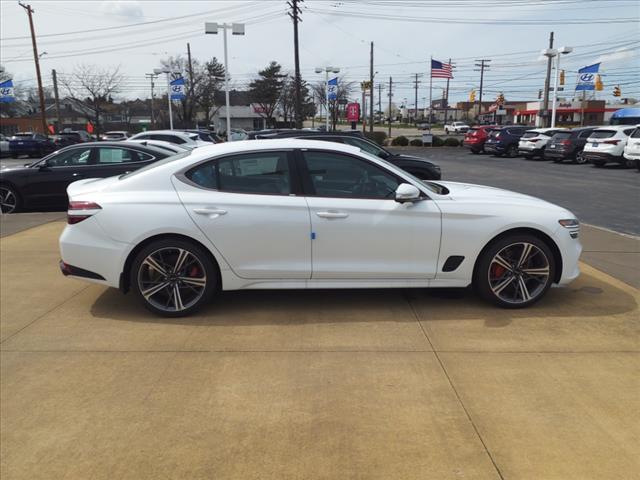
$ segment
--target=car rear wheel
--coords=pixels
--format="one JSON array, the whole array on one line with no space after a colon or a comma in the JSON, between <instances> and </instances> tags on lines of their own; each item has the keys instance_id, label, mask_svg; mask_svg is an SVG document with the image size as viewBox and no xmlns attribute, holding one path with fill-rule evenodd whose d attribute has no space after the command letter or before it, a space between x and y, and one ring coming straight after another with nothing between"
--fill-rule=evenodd
<instances>
[{"instance_id":1,"label":"car rear wheel","mask_svg":"<svg viewBox=\"0 0 640 480\"><path fill-rule=\"evenodd\" d=\"M21 203L19 195L15 189L7 185L0 185L0 210L2 214L9 213L16 213L20 211Z\"/></svg>"},{"instance_id":2,"label":"car rear wheel","mask_svg":"<svg viewBox=\"0 0 640 480\"><path fill-rule=\"evenodd\" d=\"M136 294L141 300L146 308L156 314L167 317L179 317L191 314L207 303L216 290L218 275L217 267L203 248L191 242L180 239L166 239L154 242L142 249L135 258L131 271L131 284Z\"/></svg>"},{"instance_id":3,"label":"car rear wheel","mask_svg":"<svg viewBox=\"0 0 640 480\"><path fill-rule=\"evenodd\" d=\"M507 156L510 158L515 158L518 154L518 150L516 146L514 145L512 145L508 147L507 152Z\"/></svg>"},{"instance_id":4,"label":"car rear wheel","mask_svg":"<svg viewBox=\"0 0 640 480\"><path fill-rule=\"evenodd\" d=\"M551 286L555 275L555 263L554 258L549 248L543 241L532 235L510 235L495 242L487 248L479 259L474 276L474 285L481 296L488 301L505 308L521 308L526 307L540 300Z\"/></svg>"},{"instance_id":5,"label":"car rear wheel","mask_svg":"<svg viewBox=\"0 0 640 480\"><path fill-rule=\"evenodd\" d=\"M585 157L584 156L583 151L577 151L575 154L575 156L574 163L579 164L585 164L587 161Z\"/></svg>"},{"instance_id":6,"label":"car rear wheel","mask_svg":"<svg viewBox=\"0 0 640 480\"><path fill-rule=\"evenodd\" d=\"M592 162L594 166L600 168L604 167L604 166L606 162L602 160L593 160Z\"/></svg>"}]
</instances>

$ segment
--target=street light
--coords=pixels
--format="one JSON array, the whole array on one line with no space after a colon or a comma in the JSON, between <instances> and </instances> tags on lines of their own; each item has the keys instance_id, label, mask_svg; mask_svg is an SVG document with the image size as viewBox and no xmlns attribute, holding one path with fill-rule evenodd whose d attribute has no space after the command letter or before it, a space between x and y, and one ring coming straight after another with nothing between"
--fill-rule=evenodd
<instances>
[{"instance_id":1,"label":"street light","mask_svg":"<svg viewBox=\"0 0 640 480\"><path fill-rule=\"evenodd\" d=\"M230 109L229 88L228 81L229 77L227 43L227 30L231 29L233 35L245 35L245 25L239 23L225 24L227 23L220 24L213 22L205 22L205 34L218 34L220 28L223 30L224 56L224 60L225 76L224 74L225 88L226 116L226 125L227 141L232 141L230 117Z\"/></svg>"},{"instance_id":2,"label":"street light","mask_svg":"<svg viewBox=\"0 0 640 480\"><path fill-rule=\"evenodd\" d=\"M167 88L168 106L169 112L170 130L173 130L173 118L172 114L171 91L171 83L170 74L181 74L182 72L178 70L173 70L166 68L156 68L153 70L154 74L158 75L162 73L166 73L167 84Z\"/></svg>"},{"instance_id":3,"label":"street light","mask_svg":"<svg viewBox=\"0 0 640 480\"><path fill-rule=\"evenodd\" d=\"M316 73L320 73L325 72L325 90L326 112L326 131L329 131L329 94L328 87L329 73L340 73L340 68L336 67L327 66L325 67L316 67L315 70Z\"/></svg>"},{"instance_id":4,"label":"street light","mask_svg":"<svg viewBox=\"0 0 640 480\"><path fill-rule=\"evenodd\" d=\"M560 56L568 54L573 51L573 47L565 47L567 46L556 49L546 49L542 51L543 55L551 58L556 57L556 69L554 81L554 91L552 103L552 108L551 127L554 128L556 119L556 107L558 95L558 82L560 66Z\"/></svg>"}]
</instances>

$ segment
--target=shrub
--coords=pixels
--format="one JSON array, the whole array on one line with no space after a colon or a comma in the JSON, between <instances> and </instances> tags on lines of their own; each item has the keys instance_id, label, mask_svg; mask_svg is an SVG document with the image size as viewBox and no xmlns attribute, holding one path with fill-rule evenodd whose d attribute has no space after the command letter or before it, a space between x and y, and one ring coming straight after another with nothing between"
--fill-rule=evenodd
<instances>
[{"instance_id":1,"label":"shrub","mask_svg":"<svg viewBox=\"0 0 640 480\"><path fill-rule=\"evenodd\" d=\"M394 146L408 146L409 144L409 140L404 136L398 136L393 139L391 144Z\"/></svg>"},{"instance_id":2,"label":"shrub","mask_svg":"<svg viewBox=\"0 0 640 480\"><path fill-rule=\"evenodd\" d=\"M365 132L365 137L373 141L379 145L384 145L387 135L385 132L381 131L375 131L373 132Z\"/></svg>"},{"instance_id":3,"label":"shrub","mask_svg":"<svg viewBox=\"0 0 640 480\"><path fill-rule=\"evenodd\" d=\"M442 138L437 136L433 136L432 141L432 146L435 147L439 147L443 146L444 142Z\"/></svg>"},{"instance_id":4,"label":"shrub","mask_svg":"<svg viewBox=\"0 0 640 480\"><path fill-rule=\"evenodd\" d=\"M412 139L409 144L412 146L421 147L423 146L423 143L421 139Z\"/></svg>"},{"instance_id":5,"label":"shrub","mask_svg":"<svg viewBox=\"0 0 640 480\"><path fill-rule=\"evenodd\" d=\"M444 146L452 147L456 147L460 146L460 142L459 140L455 138L449 137L444 140Z\"/></svg>"}]
</instances>

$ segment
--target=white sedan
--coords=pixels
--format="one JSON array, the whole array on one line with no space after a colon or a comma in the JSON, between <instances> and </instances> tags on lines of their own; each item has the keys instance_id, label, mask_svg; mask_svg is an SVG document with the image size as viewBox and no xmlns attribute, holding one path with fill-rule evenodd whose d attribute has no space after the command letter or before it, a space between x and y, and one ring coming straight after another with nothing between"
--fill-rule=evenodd
<instances>
[{"instance_id":1,"label":"white sedan","mask_svg":"<svg viewBox=\"0 0 640 480\"><path fill-rule=\"evenodd\" d=\"M162 160L149 167L119 177L81 180L69 185L68 223L60 239L62 273L135 293L149 310L164 316L182 316L197 310L219 290L260 289L348 288L466 287L472 283L481 296L503 307L525 307L539 300L553 283L566 284L579 276L578 259L581 252L578 222L572 212L533 197L489 187L449 182L423 182L385 161L351 146L304 139L237 141L200 148Z\"/></svg>"}]
</instances>

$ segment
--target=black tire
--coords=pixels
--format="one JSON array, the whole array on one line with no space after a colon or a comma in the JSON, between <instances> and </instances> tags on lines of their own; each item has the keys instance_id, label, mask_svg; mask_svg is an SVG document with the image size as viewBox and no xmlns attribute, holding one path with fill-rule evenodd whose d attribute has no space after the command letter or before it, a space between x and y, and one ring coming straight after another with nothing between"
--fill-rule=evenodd
<instances>
[{"instance_id":1,"label":"black tire","mask_svg":"<svg viewBox=\"0 0 640 480\"><path fill-rule=\"evenodd\" d=\"M529 160L533 159L533 156L532 155L524 154L521 156L525 159Z\"/></svg>"},{"instance_id":2,"label":"black tire","mask_svg":"<svg viewBox=\"0 0 640 480\"><path fill-rule=\"evenodd\" d=\"M592 162L595 167L600 168L604 167L604 166L606 162L602 160L593 160Z\"/></svg>"},{"instance_id":3,"label":"black tire","mask_svg":"<svg viewBox=\"0 0 640 480\"><path fill-rule=\"evenodd\" d=\"M510 158L514 158L518 156L518 150L516 145L512 145L510 146L509 146L506 152L506 155Z\"/></svg>"},{"instance_id":4,"label":"black tire","mask_svg":"<svg viewBox=\"0 0 640 480\"><path fill-rule=\"evenodd\" d=\"M524 234L516 234L503 237L489 244L483 251L477 261L473 281L474 288L482 298L494 304L504 308L522 308L532 305L541 299L550 287L555 277L556 266L554 257L547 244L535 236ZM529 256L522 266L517 266L519 257L525 249L518 245L532 245L531 251L536 254ZM503 267L495 259L498 253L512 267L512 271ZM532 275L524 271L539 270L541 273L546 268L548 274L544 278L540 272ZM524 281L525 291L531 296L527 301L520 283ZM497 268L503 268L501 273Z\"/></svg>"},{"instance_id":5,"label":"black tire","mask_svg":"<svg viewBox=\"0 0 640 480\"><path fill-rule=\"evenodd\" d=\"M578 164L583 164L587 163L587 159L584 156L583 151L579 150L581 151L576 151L575 155L574 153L574 158L573 163Z\"/></svg>"},{"instance_id":6,"label":"black tire","mask_svg":"<svg viewBox=\"0 0 640 480\"><path fill-rule=\"evenodd\" d=\"M22 207L22 200L20 195L18 191L13 186L5 184L0 184L0 209L3 214L17 213L21 211Z\"/></svg>"},{"instance_id":7,"label":"black tire","mask_svg":"<svg viewBox=\"0 0 640 480\"><path fill-rule=\"evenodd\" d=\"M476 155L480 153L480 151L479 150L471 149L471 151L470 149L471 153Z\"/></svg>"},{"instance_id":8,"label":"black tire","mask_svg":"<svg viewBox=\"0 0 640 480\"><path fill-rule=\"evenodd\" d=\"M625 161L624 166L627 168L635 168L635 160L625 159Z\"/></svg>"},{"instance_id":9,"label":"black tire","mask_svg":"<svg viewBox=\"0 0 640 480\"><path fill-rule=\"evenodd\" d=\"M563 163L563 159L561 158L554 158L552 159L553 163Z\"/></svg>"},{"instance_id":10,"label":"black tire","mask_svg":"<svg viewBox=\"0 0 640 480\"><path fill-rule=\"evenodd\" d=\"M219 270L209 253L195 242L176 238L167 238L153 242L142 249L133 261L130 273L130 285L135 294L147 309L158 315L168 317L180 317L189 315L198 310L212 298L218 287ZM180 269L175 272L175 267L179 262L181 252L187 252ZM146 292L157 289L154 293L142 294L144 286ZM152 266L154 260L162 270ZM175 291L179 294L176 300Z\"/></svg>"}]
</instances>

